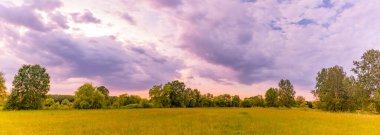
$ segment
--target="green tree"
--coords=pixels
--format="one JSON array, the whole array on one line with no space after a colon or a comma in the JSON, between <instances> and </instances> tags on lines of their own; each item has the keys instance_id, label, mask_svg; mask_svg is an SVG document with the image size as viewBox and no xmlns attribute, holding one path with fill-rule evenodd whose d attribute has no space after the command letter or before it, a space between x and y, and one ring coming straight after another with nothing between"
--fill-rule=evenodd
<instances>
[{"instance_id":1,"label":"green tree","mask_svg":"<svg viewBox=\"0 0 380 135\"><path fill-rule=\"evenodd\" d=\"M24 109L41 109L43 105L43 103L50 88L50 79L49 74L45 71L47 70L39 65L24 65L19 69L18 74L14 77L14 81L12 82L13 86L10 96L6 104L5 109L15 110Z\"/></svg>"},{"instance_id":2,"label":"green tree","mask_svg":"<svg viewBox=\"0 0 380 135\"><path fill-rule=\"evenodd\" d=\"M362 55L361 60L357 61L354 61L354 65L355 67L351 70L357 75L358 79L358 82L360 85L365 91L366 92L362 92L362 98L371 97L374 102L376 110L380 112L380 82L380 51L372 49L367 51ZM368 100L363 101L364 106L369 104L369 98L367 98Z\"/></svg>"},{"instance_id":3,"label":"green tree","mask_svg":"<svg viewBox=\"0 0 380 135\"><path fill-rule=\"evenodd\" d=\"M251 97L252 101L252 106L257 107L264 107L265 105L263 97L260 95L256 95L258 96Z\"/></svg>"},{"instance_id":4,"label":"green tree","mask_svg":"<svg viewBox=\"0 0 380 135\"><path fill-rule=\"evenodd\" d=\"M152 103L153 103L158 107L191 107L195 106L199 103L200 93L198 93L190 88L186 88L185 84L184 83L177 80L174 81L170 82L169 82L164 85L164 86L160 85L152 86L154 87L149 90L149 95L151 99Z\"/></svg>"},{"instance_id":5,"label":"green tree","mask_svg":"<svg viewBox=\"0 0 380 135\"><path fill-rule=\"evenodd\" d=\"M89 83L87 83L78 88L78 89L75 93L74 102L73 104L74 108L81 109L98 109L103 107L105 99L105 96L99 91Z\"/></svg>"},{"instance_id":6,"label":"green tree","mask_svg":"<svg viewBox=\"0 0 380 135\"><path fill-rule=\"evenodd\" d=\"M296 101L297 108L298 107L306 107L307 103L304 97L302 96L297 96L295 101Z\"/></svg>"},{"instance_id":7,"label":"green tree","mask_svg":"<svg viewBox=\"0 0 380 135\"><path fill-rule=\"evenodd\" d=\"M216 97L213 98L215 99L213 99L216 106L221 107L232 107L232 96L228 94L222 94L224 95L220 95Z\"/></svg>"},{"instance_id":8,"label":"green tree","mask_svg":"<svg viewBox=\"0 0 380 135\"><path fill-rule=\"evenodd\" d=\"M214 105L213 98L214 98L212 94L208 93L206 94L205 94L201 96L199 106L202 107L213 107Z\"/></svg>"},{"instance_id":9,"label":"green tree","mask_svg":"<svg viewBox=\"0 0 380 135\"><path fill-rule=\"evenodd\" d=\"M7 89L5 85L5 80L3 76L3 74L4 73L0 72L0 106L4 105L4 103L7 97L7 94L6 89Z\"/></svg>"},{"instance_id":10,"label":"green tree","mask_svg":"<svg viewBox=\"0 0 380 135\"><path fill-rule=\"evenodd\" d=\"M265 96L266 106L271 107L278 107L278 98L279 94L278 89L274 88L269 88L266 92Z\"/></svg>"},{"instance_id":11,"label":"green tree","mask_svg":"<svg viewBox=\"0 0 380 135\"><path fill-rule=\"evenodd\" d=\"M318 101L318 108L325 110L332 111L342 111L353 110L353 106L350 99L351 97L348 87L346 73L344 72L342 67L338 66L336 66L329 68L325 68L318 72L317 81L317 83L315 87L317 89L312 92L317 99Z\"/></svg>"},{"instance_id":12,"label":"green tree","mask_svg":"<svg viewBox=\"0 0 380 135\"><path fill-rule=\"evenodd\" d=\"M280 80L279 85L279 105L284 107L288 107L289 108L295 105L295 102L294 97L296 92L294 91L293 86L289 80Z\"/></svg>"},{"instance_id":13,"label":"green tree","mask_svg":"<svg viewBox=\"0 0 380 135\"><path fill-rule=\"evenodd\" d=\"M171 101L169 97L170 93L171 92L167 89L164 89L162 85L156 85L152 87L149 91L149 97L150 97L153 104L157 107L170 107L171 105Z\"/></svg>"},{"instance_id":14,"label":"green tree","mask_svg":"<svg viewBox=\"0 0 380 135\"><path fill-rule=\"evenodd\" d=\"M239 96L237 95L236 95L232 97L232 107L239 107L240 105L241 100Z\"/></svg>"},{"instance_id":15,"label":"green tree","mask_svg":"<svg viewBox=\"0 0 380 135\"><path fill-rule=\"evenodd\" d=\"M109 90L104 86L99 86L101 87L97 87L97 90L100 92L107 98L109 97Z\"/></svg>"},{"instance_id":16,"label":"green tree","mask_svg":"<svg viewBox=\"0 0 380 135\"><path fill-rule=\"evenodd\" d=\"M68 99L64 99L61 103L61 105L63 109L67 109L71 108L72 104Z\"/></svg>"},{"instance_id":17,"label":"green tree","mask_svg":"<svg viewBox=\"0 0 380 135\"><path fill-rule=\"evenodd\" d=\"M119 96L119 102L121 106L125 106L131 104L137 104L141 102L142 98L140 96L134 95L130 95L130 96L127 94L123 94Z\"/></svg>"},{"instance_id":18,"label":"green tree","mask_svg":"<svg viewBox=\"0 0 380 135\"><path fill-rule=\"evenodd\" d=\"M253 107L253 102L254 102L252 98L244 98L244 100L242 101L240 106L246 108Z\"/></svg>"}]
</instances>

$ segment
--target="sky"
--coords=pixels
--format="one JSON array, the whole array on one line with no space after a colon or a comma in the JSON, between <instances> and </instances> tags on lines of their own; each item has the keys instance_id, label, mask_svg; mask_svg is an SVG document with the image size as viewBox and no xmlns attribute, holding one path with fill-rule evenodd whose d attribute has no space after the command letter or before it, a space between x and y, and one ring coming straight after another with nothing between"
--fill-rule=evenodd
<instances>
[{"instance_id":1,"label":"sky","mask_svg":"<svg viewBox=\"0 0 380 135\"><path fill-rule=\"evenodd\" d=\"M111 96L126 93L148 97L148 91L153 85L162 84L174 80L184 81L188 87L200 89L201 93L211 93L215 95L226 93L248 97L256 95L264 95L267 88L276 87L280 79L289 79L294 86L297 96L303 96L309 99L314 98L310 92L314 89L317 72L324 68L336 65L343 66L348 75L352 75L353 60L358 60L365 51L371 49L380 49L380 1L375 0L218 0L82 0L0 0L0 71L4 73L8 92L12 87L13 78L22 64L39 64L46 68L51 78L51 94L72 94L84 83L91 83L97 86L103 85L110 89Z\"/></svg>"}]
</instances>

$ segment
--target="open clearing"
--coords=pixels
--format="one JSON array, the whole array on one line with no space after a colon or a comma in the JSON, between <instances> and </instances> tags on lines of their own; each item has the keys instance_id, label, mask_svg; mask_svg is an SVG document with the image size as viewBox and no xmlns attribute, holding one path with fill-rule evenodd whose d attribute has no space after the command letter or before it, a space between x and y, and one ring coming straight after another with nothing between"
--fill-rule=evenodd
<instances>
[{"instance_id":1,"label":"open clearing","mask_svg":"<svg viewBox=\"0 0 380 135\"><path fill-rule=\"evenodd\" d=\"M55 110L27 111L0 111L0 135L26 134L30 135L37 134L67 134L71 135L76 134L160 134L164 135L169 134L317 134L315 135L326 134L334 135L337 134L380 134L380 115L372 115L348 113L334 113L312 110L290 109L260 108L180 108L176 109L134 109L112 110L67 110L59 111Z\"/></svg>"}]
</instances>

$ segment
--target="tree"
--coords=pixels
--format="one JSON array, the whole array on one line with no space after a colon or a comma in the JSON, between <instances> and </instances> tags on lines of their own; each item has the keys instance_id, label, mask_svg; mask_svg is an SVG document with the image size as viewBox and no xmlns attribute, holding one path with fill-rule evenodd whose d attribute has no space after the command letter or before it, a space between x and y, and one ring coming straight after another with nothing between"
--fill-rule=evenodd
<instances>
[{"instance_id":1,"label":"tree","mask_svg":"<svg viewBox=\"0 0 380 135\"><path fill-rule=\"evenodd\" d=\"M362 56L360 61L354 61L354 66L355 66L352 70L357 76L359 85L367 92L362 92L362 97L372 97L373 101L374 101L376 110L380 113L380 60L380 51L372 49L365 52ZM364 104L369 104L369 100L365 101L364 100Z\"/></svg>"},{"instance_id":2,"label":"tree","mask_svg":"<svg viewBox=\"0 0 380 135\"><path fill-rule=\"evenodd\" d=\"M232 107L232 96L228 94L222 94L224 95L220 95L214 98L214 102L216 106L221 107Z\"/></svg>"},{"instance_id":3,"label":"tree","mask_svg":"<svg viewBox=\"0 0 380 135\"><path fill-rule=\"evenodd\" d=\"M265 96L266 106L271 107L278 107L278 98L279 92L278 94L278 89L274 88L269 88L266 92Z\"/></svg>"},{"instance_id":4,"label":"tree","mask_svg":"<svg viewBox=\"0 0 380 135\"><path fill-rule=\"evenodd\" d=\"M24 109L41 109L43 105L43 103L50 88L50 79L49 74L45 71L47 70L39 65L24 65L19 69L18 74L14 77L14 81L12 82L13 88L11 92L10 96L6 104L5 109L15 110Z\"/></svg>"},{"instance_id":5,"label":"tree","mask_svg":"<svg viewBox=\"0 0 380 135\"><path fill-rule=\"evenodd\" d=\"M62 105L64 109L68 109L71 108L72 103L67 99L65 99L61 102L61 106Z\"/></svg>"},{"instance_id":6,"label":"tree","mask_svg":"<svg viewBox=\"0 0 380 135\"><path fill-rule=\"evenodd\" d=\"M236 95L232 97L232 107L239 107L240 105L241 100L239 96L237 95Z\"/></svg>"},{"instance_id":7,"label":"tree","mask_svg":"<svg viewBox=\"0 0 380 135\"><path fill-rule=\"evenodd\" d=\"M205 94L201 96L199 106L202 107L211 107L215 106L213 100L213 95L209 93Z\"/></svg>"},{"instance_id":8,"label":"tree","mask_svg":"<svg viewBox=\"0 0 380 135\"><path fill-rule=\"evenodd\" d=\"M100 92L107 98L109 97L109 90L104 86L99 86L101 87L97 87L97 90Z\"/></svg>"},{"instance_id":9,"label":"tree","mask_svg":"<svg viewBox=\"0 0 380 135\"><path fill-rule=\"evenodd\" d=\"M264 107L265 105L263 97L260 95L256 95L258 96L251 97L252 101L252 106L257 107Z\"/></svg>"},{"instance_id":10,"label":"tree","mask_svg":"<svg viewBox=\"0 0 380 135\"><path fill-rule=\"evenodd\" d=\"M169 82L164 85L164 86L160 85L152 86L154 87L149 90L149 95L153 104L157 107L194 107L199 106L201 96L199 91L195 89L195 90L190 89L192 88L186 88L185 84L184 83L177 80L174 81L170 82Z\"/></svg>"},{"instance_id":11,"label":"tree","mask_svg":"<svg viewBox=\"0 0 380 135\"><path fill-rule=\"evenodd\" d=\"M121 106L125 106L131 104L136 104L141 103L139 102L143 99L139 96L135 95L130 95L130 96L127 94L123 94L119 96L119 102Z\"/></svg>"},{"instance_id":12,"label":"tree","mask_svg":"<svg viewBox=\"0 0 380 135\"><path fill-rule=\"evenodd\" d=\"M170 107L171 105L171 101L169 97L170 93L168 92L171 92L167 89L164 89L162 85L156 85L152 87L149 91L149 96L151 99L151 100L156 107Z\"/></svg>"},{"instance_id":13,"label":"tree","mask_svg":"<svg viewBox=\"0 0 380 135\"><path fill-rule=\"evenodd\" d=\"M54 107L55 103L54 99L50 98L46 98L44 102L44 107L47 109L52 109Z\"/></svg>"},{"instance_id":14,"label":"tree","mask_svg":"<svg viewBox=\"0 0 380 135\"><path fill-rule=\"evenodd\" d=\"M0 105L1 107L4 103L7 96L6 89L7 89L5 85L5 80L3 76L3 74L4 73L0 72Z\"/></svg>"},{"instance_id":15,"label":"tree","mask_svg":"<svg viewBox=\"0 0 380 135\"><path fill-rule=\"evenodd\" d=\"M91 83L87 83L78 88L78 89L75 93L74 102L73 104L74 108L81 109L98 109L103 107L105 99L105 96L99 91L94 88Z\"/></svg>"},{"instance_id":16,"label":"tree","mask_svg":"<svg viewBox=\"0 0 380 135\"><path fill-rule=\"evenodd\" d=\"M294 91L293 86L289 80L281 80L279 83L279 105L281 106L290 108L290 107L294 106L295 103L294 98L296 92Z\"/></svg>"},{"instance_id":17,"label":"tree","mask_svg":"<svg viewBox=\"0 0 380 135\"><path fill-rule=\"evenodd\" d=\"M297 96L296 101L297 108L298 107L306 107L307 103L304 97L302 96Z\"/></svg>"},{"instance_id":18,"label":"tree","mask_svg":"<svg viewBox=\"0 0 380 135\"><path fill-rule=\"evenodd\" d=\"M318 108L325 110L332 111L341 111L354 110L350 99L351 97L348 87L348 78L346 77L346 73L344 72L342 67L338 66L334 66L334 67L322 69L318 74L317 79L316 77L317 82L316 87L315 85L316 90L312 92L317 99L318 101Z\"/></svg>"},{"instance_id":19,"label":"tree","mask_svg":"<svg viewBox=\"0 0 380 135\"><path fill-rule=\"evenodd\" d=\"M253 102L254 102L252 98L244 98L244 100L242 101L240 106L246 108L253 107Z\"/></svg>"}]
</instances>

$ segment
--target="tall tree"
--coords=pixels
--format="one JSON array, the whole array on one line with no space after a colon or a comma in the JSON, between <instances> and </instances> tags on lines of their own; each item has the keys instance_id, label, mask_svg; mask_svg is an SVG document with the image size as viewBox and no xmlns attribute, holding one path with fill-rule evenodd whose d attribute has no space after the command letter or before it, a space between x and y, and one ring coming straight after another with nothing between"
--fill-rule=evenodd
<instances>
[{"instance_id":1,"label":"tall tree","mask_svg":"<svg viewBox=\"0 0 380 135\"><path fill-rule=\"evenodd\" d=\"M39 65L24 65L19 69L18 73L14 78L12 91L5 107L5 109L12 109L10 110L17 109L41 109L43 105L43 103L50 88L50 79L49 74L45 71L47 70Z\"/></svg>"},{"instance_id":2,"label":"tall tree","mask_svg":"<svg viewBox=\"0 0 380 135\"><path fill-rule=\"evenodd\" d=\"M355 66L352 70L356 75L357 73L358 81L364 90L368 91L369 92L364 92L365 96L371 96L373 99L377 111L380 112L380 51L372 49L367 51L362 55L361 60L357 61L353 61Z\"/></svg>"},{"instance_id":3,"label":"tall tree","mask_svg":"<svg viewBox=\"0 0 380 135\"><path fill-rule=\"evenodd\" d=\"M0 105L1 107L4 103L7 96L5 82L5 78L4 80L3 74L4 73L0 72Z\"/></svg>"},{"instance_id":4,"label":"tall tree","mask_svg":"<svg viewBox=\"0 0 380 135\"><path fill-rule=\"evenodd\" d=\"M278 89L274 88L269 88L266 92L265 96L266 106L271 107L278 107L278 98L279 92L278 94Z\"/></svg>"},{"instance_id":5,"label":"tall tree","mask_svg":"<svg viewBox=\"0 0 380 135\"><path fill-rule=\"evenodd\" d=\"M289 80L285 80L281 79L279 83L279 105L285 107L291 107L295 105L295 101L294 97L296 92L294 90L293 86Z\"/></svg>"},{"instance_id":6,"label":"tall tree","mask_svg":"<svg viewBox=\"0 0 380 135\"><path fill-rule=\"evenodd\" d=\"M332 111L342 111L353 110L353 106L354 106L350 101L351 96L348 87L346 73L344 72L342 67L338 66L334 66L334 67L322 69L318 74L317 79L316 77L317 82L316 87L315 85L316 90L312 92L317 99L318 101L318 108L325 110Z\"/></svg>"}]
</instances>

